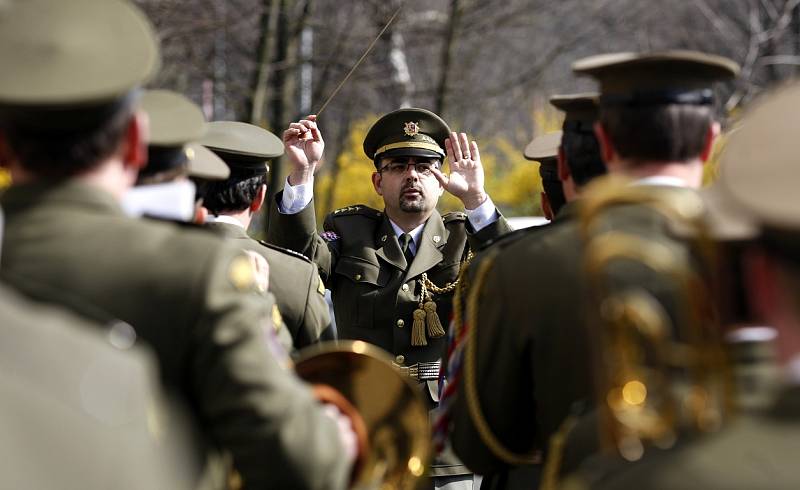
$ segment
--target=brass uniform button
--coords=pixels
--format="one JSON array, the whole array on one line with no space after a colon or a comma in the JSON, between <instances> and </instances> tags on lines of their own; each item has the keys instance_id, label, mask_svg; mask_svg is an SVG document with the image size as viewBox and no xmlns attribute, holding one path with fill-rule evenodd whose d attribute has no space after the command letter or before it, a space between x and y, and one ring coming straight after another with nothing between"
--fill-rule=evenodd
<instances>
[{"instance_id":1,"label":"brass uniform button","mask_svg":"<svg viewBox=\"0 0 800 490\"><path fill-rule=\"evenodd\" d=\"M404 320L400 319L398 319L396 323L397 327L402 328L404 327Z\"/></svg>"},{"instance_id":2,"label":"brass uniform button","mask_svg":"<svg viewBox=\"0 0 800 490\"><path fill-rule=\"evenodd\" d=\"M403 355L398 355L397 357L396 355L395 361L396 363L401 365L404 364L405 358Z\"/></svg>"},{"instance_id":3,"label":"brass uniform button","mask_svg":"<svg viewBox=\"0 0 800 490\"><path fill-rule=\"evenodd\" d=\"M355 274L354 277L355 280L358 281L361 279L362 275L360 274Z\"/></svg>"},{"instance_id":4,"label":"brass uniform button","mask_svg":"<svg viewBox=\"0 0 800 490\"><path fill-rule=\"evenodd\" d=\"M406 292L410 289L409 288L408 284L403 284L401 288L402 290L402 291Z\"/></svg>"}]
</instances>

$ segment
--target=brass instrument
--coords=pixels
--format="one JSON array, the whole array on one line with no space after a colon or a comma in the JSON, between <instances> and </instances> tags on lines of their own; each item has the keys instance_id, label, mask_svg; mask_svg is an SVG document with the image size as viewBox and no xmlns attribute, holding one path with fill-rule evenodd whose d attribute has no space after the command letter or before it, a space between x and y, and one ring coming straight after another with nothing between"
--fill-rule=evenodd
<instances>
[{"instance_id":1,"label":"brass instrument","mask_svg":"<svg viewBox=\"0 0 800 490\"><path fill-rule=\"evenodd\" d=\"M431 457L431 441L427 407L420 394L419 389L393 367L390 355L379 348L361 341L339 341L325 343L309 347L301 352L294 368L298 375L312 385L332 388L354 406L366 426L367 450L353 476L351 489L411 490L417 488L422 482Z\"/></svg>"},{"instance_id":2,"label":"brass instrument","mask_svg":"<svg viewBox=\"0 0 800 490\"><path fill-rule=\"evenodd\" d=\"M611 177L592 184L586 192L580 215L580 228L585 244L584 265L597 314L590 329L597 338L596 365L599 415L602 446L613 448L628 461L641 458L648 443L664 449L673 445L681 431L712 431L718 429L731 406L732 390L719 326L712 305L713 245L704 222L704 206L699 196L691 192L635 185ZM656 220L682 239L660 241L645 233L629 233L624 226L607 226L606 216L627 206L628 212L657 213Z\"/></svg>"}]
</instances>

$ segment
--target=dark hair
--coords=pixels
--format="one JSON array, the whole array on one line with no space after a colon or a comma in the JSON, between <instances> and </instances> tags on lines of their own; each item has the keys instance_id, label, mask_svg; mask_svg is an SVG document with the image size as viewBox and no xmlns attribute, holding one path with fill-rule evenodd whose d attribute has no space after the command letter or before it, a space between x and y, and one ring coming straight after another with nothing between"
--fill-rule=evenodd
<instances>
[{"instance_id":1,"label":"dark hair","mask_svg":"<svg viewBox=\"0 0 800 490\"><path fill-rule=\"evenodd\" d=\"M244 175L233 174L225 181L201 181L198 186L199 195L203 200L204 206L210 212L216 216L224 212L243 211L248 208L255 199L260 188L267 183L266 173L254 176L252 174Z\"/></svg>"},{"instance_id":2,"label":"dark hair","mask_svg":"<svg viewBox=\"0 0 800 490\"><path fill-rule=\"evenodd\" d=\"M24 169L39 177L56 178L64 178L76 175L92 169L115 152L121 144L133 114L132 99L126 98L111 104L96 107L58 110L38 109L20 109L4 119L2 126L10 148ZM56 119L63 121L74 120L76 124L69 126L63 123L55 123L48 129L48 119Z\"/></svg>"},{"instance_id":3,"label":"dark hair","mask_svg":"<svg viewBox=\"0 0 800 490\"><path fill-rule=\"evenodd\" d=\"M613 143L620 157L634 161L685 161L699 156L703 150L709 128L713 122L712 106L679 104L632 106L613 106L603 107L600 114L600 121Z\"/></svg>"},{"instance_id":4,"label":"dark hair","mask_svg":"<svg viewBox=\"0 0 800 490\"><path fill-rule=\"evenodd\" d=\"M540 164L539 171L541 177L543 190L547 196L553 214L557 215L560 210L566 203L566 199L563 190L562 182L559 178L558 173L557 166L553 164Z\"/></svg>"},{"instance_id":5,"label":"dark hair","mask_svg":"<svg viewBox=\"0 0 800 490\"><path fill-rule=\"evenodd\" d=\"M594 178L606 174L606 167L602 159L599 144L594 133L591 123L580 122L576 124L564 123L561 144L568 168L576 185L583 186Z\"/></svg>"}]
</instances>

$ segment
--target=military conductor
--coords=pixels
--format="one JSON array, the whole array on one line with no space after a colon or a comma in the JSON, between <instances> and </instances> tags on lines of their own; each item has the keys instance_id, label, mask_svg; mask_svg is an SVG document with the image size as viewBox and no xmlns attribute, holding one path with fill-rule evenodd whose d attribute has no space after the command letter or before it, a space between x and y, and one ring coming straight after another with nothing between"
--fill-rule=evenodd
<instances>
[{"instance_id":1,"label":"military conductor","mask_svg":"<svg viewBox=\"0 0 800 490\"><path fill-rule=\"evenodd\" d=\"M325 217L323 233L317 234L313 197L313 175L323 155L324 142L314 117L291 124L282 137L292 169L283 191L277 195L277 206L272 206L267 241L303 253L317 263L321 276L332 293L335 315L340 337L367 341L392 353L399 368L421 384L432 405L438 402L437 378L445 344L444 336L452 306L452 293L462 265L471 250L511 229L484 190L484 174L477 144L462 133L457 135L434 113L421 109L400 109L381 117L369 130L363 145L365 153L376 167L371 179L374 189L384 200L384 210L356 205L337 210ZM440 215L435 208L444 190L462 200L466 211ZM463 473L463 467L441 463L433 468L433 476ZM446 155L450 166L449 176L441 170Z\"/></svg>"}]
</instances>

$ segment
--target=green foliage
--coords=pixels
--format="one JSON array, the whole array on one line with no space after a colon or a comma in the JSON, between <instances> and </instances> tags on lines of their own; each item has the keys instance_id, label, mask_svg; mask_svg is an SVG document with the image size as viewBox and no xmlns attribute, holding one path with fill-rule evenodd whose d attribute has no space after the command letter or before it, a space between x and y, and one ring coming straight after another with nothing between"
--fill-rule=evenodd
<instances>
[{"instance_id":1,"label":"green foliage","mask_svg":"<svg viewBox=\"0 0 800 490\"><path fill-rule=\"evenodd\" d=\"M716 180L719 174L720 159L724 149L728 137L728 133L723 133L715 142L710 156L703 169L703 186L709 186Z\"/></svg>"},{"instance_id":2,"label":"green foliage","mask_svg":"<svg viewBox=\"0 0 800 490\"><path fill-rule=\"evenodd\" d=\"M11 184L11 177L9 172L5 169L4 168L0 168L0 190L2 190L10 186Z\"/></svg>"}]
</instances>

